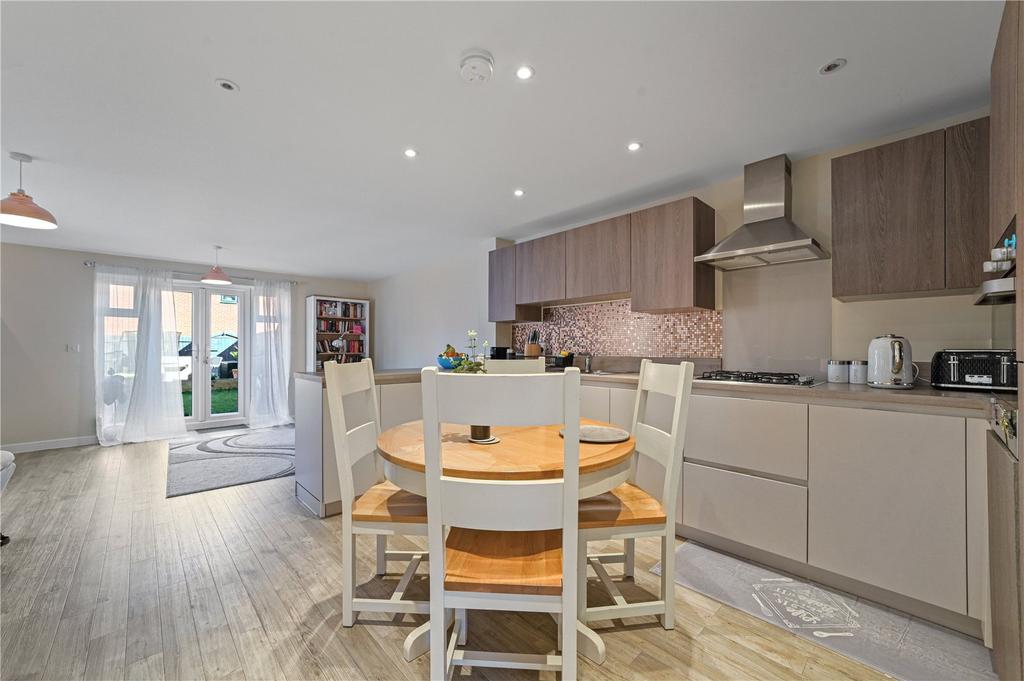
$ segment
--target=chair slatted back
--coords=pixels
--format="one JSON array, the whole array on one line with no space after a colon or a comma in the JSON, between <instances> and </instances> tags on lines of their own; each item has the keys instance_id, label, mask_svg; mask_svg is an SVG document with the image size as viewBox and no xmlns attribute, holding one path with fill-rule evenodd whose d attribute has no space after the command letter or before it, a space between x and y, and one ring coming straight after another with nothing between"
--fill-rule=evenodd
<instances>
[{"instance_id":1,"label":"chair slatted back","mask_svg":"<svg viewBox=\"0 0 1024 681\"><path fill-rule=\"evenodd\" d=\"M377 454L377 439L380 433L378 402L372 362L368 357L357 363L338 363L334 361L324 363L331 435L333 440L342 496L345 508L350 508L352 501L373 485L383 481L383 462ZM351 423L353 419L362 421L358 423Z\"/></svg>"},{"instance_id":2,"label":"chair slatted back","mask_svg":"<svg viewBox=\"0 0 1024 681\"><path fill-rule=\"evenodd\" d=\"M439 374L433 367L422 370L423 407L429 532L433 532L435 520L439 534L443 525L488 530L536 530L561 528L575 539L579 483L579 370L571 369L562 374L490 375ZM565 424L563 478L555 480L474 480L441 475L442 426L445 422L450 424L527 426Z\"/></svg>"},{"instance_id":3,"label":"chair slatted back","mask_svg":"<svg viewBox=\"0 0 1024 681\"><path fill-rule=\"evenodd\" d=\"M505 425L516 426L550 425L553 421L561 424L565 415L563 373L510 375L498 374L437 374L435 381L437 415L440 422L473 425ZM580 374L575 370L577 383ZM425 422L428 415L424 412Z\"/></svg>"},{"instance_id":4,"label":"chair slatted back","mask_svg":"<svg viewBox=\"0 0 1024 681\"><path fill-rule=\"evenodd\" d=\"M521 360L515 359L511 360L507 359L489 359L485 360L485 369L488 374L533 374L545 372L545 361L543 356L535 359L529 359Z\"/></svg>"},{"instance_id":5,"label":"chair slatted back","mask_svg":"<svg viewBox=\"0 0 1024 681\"><path fill-rule=\"evenodd\" d=\"M683 454L689 402L692 386L694 367L693 362L682 362L678 365L660 364L644 358L641 367L631 431L636 439L636 454L654 461L664 469L663 485L661 490L645 490L659 499L666 511L672 513L680 490ZM672 415L668 432L647 423L649 396L653 393L663 395L673 399ZM636 466L631 481L636 483Z\"/></svg>"}]
</instances>

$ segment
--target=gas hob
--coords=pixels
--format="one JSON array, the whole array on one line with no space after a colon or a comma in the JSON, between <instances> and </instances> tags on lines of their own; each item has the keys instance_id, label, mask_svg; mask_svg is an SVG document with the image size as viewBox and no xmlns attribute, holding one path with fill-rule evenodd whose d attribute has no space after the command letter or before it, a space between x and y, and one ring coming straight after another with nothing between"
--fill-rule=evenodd
<instances>
[{"instance_id":1,"label":"gas hob","mask_svg":"<svg viewBox=\"0 0 1024 681\"><path fill-rule=\"evenodd\" d=\"M706 371L696 380L740 384L762 384L799 386L810 387L817 384L814 378L809 376L802 376L797 373L779 372L741 371L713 370L715 371Z\"/></svg>"}]
</instances>

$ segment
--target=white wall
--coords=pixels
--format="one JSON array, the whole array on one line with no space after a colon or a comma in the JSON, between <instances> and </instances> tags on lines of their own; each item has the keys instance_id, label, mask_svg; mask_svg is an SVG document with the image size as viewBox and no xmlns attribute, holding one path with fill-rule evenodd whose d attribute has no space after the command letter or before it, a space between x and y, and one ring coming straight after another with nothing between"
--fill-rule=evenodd
<instances>
[{"instance_id":1,"label":"white wall","mask_svg":"<svg viewBox=\"0 0 1024 681\"><path fill-rule=\"evenodd\" d=\"M435 364L437 355L449 343L464 352L467 329L477 329L480 343L485 339L494 345L495 325L488 321L488 252L494 248L494 240L477 240L454 244L450 256L419 269L369 283L369 293L373 302L372 335L372 354L376 368L418 368Z\"/></svg>"},{"instance_id":2,"label":"white wall","mask_svg":"<svg viewBox=\"0 0 1024 681\"><path fill-rule=\"evenodd\" d=\"M144 265L202 276L210 264L187 264L6 244L0 245L0 429L0 441L6 445L74 438L87 438L95 436L93 365L93 270L82 265L85 260L124 265ZM305 295L315 294L367 298L367 283L257 272L228 267L229 274L246 278L258 277L297 281L293 294L292 365L297 372L304 368ZM81 346L78 353L65 351L68 344Z\"/></svg>"}]
</instances>

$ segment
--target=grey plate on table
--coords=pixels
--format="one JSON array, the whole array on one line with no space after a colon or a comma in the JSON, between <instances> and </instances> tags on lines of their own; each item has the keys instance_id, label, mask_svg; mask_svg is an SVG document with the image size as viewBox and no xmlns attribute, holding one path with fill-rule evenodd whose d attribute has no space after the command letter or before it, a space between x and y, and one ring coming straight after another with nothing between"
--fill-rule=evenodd
<instances>
[{"instance_id":1,"label":"grey plate on table","mask_svg":"<svg viewBox=\"0 0 1024 681\"><path fill-rule=\"evenodd\" d=\"M615 427L591 425L580 425L580 441L585 443L606 444L611 444L626 441L630 436L628 431ZM558 432L564 438L564 428Z\"/></svg>"}]
</instances>

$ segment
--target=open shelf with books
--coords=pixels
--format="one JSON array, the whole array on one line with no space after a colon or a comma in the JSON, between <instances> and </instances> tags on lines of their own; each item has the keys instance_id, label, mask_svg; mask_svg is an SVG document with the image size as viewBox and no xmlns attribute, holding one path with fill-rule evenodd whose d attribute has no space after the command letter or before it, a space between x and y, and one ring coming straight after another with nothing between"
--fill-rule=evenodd
<instances>
[{"instance_id":1,"label":"open shelf with books","mask_svg":"<svg viewBox=\"0 0 1024 681\"><path fill-rule=\"evenodd\" d=\"M369 355L369 301L318 295L306 296L306 371L322 371L324 362L334 360L344 363L360 361Z\"/></svg>"}]
</instances>

